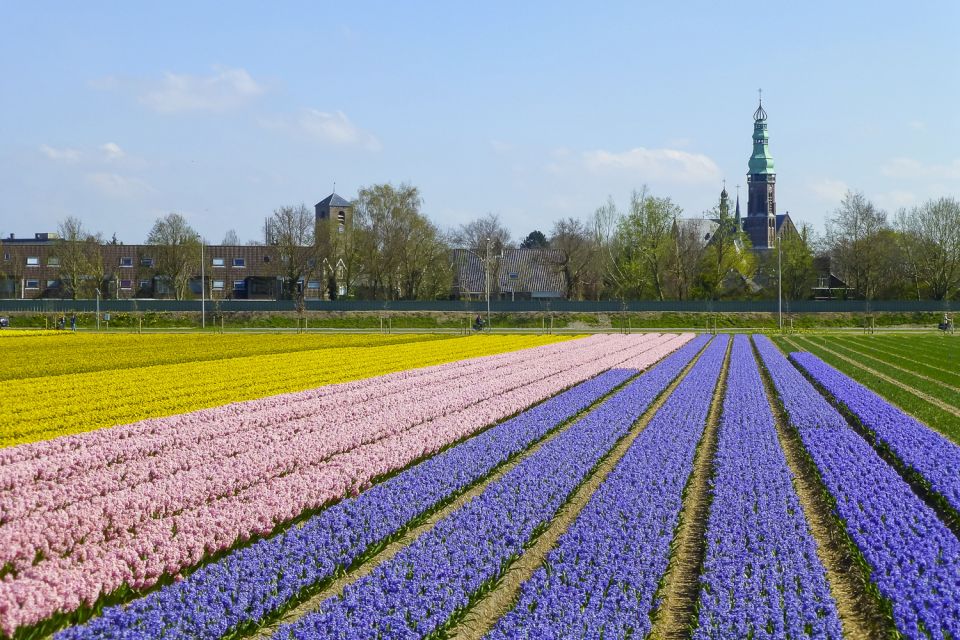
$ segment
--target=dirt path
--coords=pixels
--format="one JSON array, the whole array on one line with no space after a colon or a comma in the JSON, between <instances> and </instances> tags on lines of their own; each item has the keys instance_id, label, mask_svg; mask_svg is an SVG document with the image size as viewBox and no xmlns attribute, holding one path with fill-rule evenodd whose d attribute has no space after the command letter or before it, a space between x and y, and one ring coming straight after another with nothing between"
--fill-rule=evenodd
<instances>
[{"instance_id":1,"label":"dirt path","mask_svg":"<svg viewBox=\"0 0 960 640\"><path fill-rule=\"evenodd\" d=\"M662 601L654 616L650 639L661 640L689 637L691 628L696 624L696 607L699 595L701 574L706 548L706 530L712 496L710 490L713 473L713 463L718 441L719 419L727 383L729 359L733 344L732 337L728 345L717 386L714 393L704 432L695 456L693 469L686 485L678 530L673 542L673 550L660 594Z\"/></svg>"},{"instance_id":2,"label":"dirt path","mask_svg":"<svg viewBox=\"0 0 960 640\"><path fill-rule=\"evenodd\" d=\"M829 503L828 493L796 430L791 427L768 373L754 347L768 400L774 415L777 434L793 479L793 484L817 547L817 554L826 571L829 588L836 603L845 639L868 640L876 638L896 638L896 633L888 623L882 603L877 594L873 594L863 587L869 583L869 572L866 568L840 520Z\"/></svg>"},{"instance_id":3,"label":"dirt path","mask_svg":"<svg viewBox=\"0 0 960 640\"><path fill-rule=\"evenodd\" d=\"M606 456L560 510L547 528L538 536L533 544L511 565L495 587L481 599L450 629L442 636L456 640L479 640L492 628L498 619L512 609L519 597L521 587L543 563L547 555L554 547L558 539L568 530L599 487L616 466L659 409L693 367L706 348L705 346L678 376L651 405L631 429Z\"/></svg>"}]
</instances>

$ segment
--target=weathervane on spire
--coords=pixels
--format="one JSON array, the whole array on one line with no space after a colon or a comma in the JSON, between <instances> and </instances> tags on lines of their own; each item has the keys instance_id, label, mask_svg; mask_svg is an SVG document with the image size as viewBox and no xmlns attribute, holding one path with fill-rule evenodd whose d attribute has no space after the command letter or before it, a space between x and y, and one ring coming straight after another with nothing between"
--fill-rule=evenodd
<instances>
[{"instance_id":1,"label":"weathervane on spire","mask_svg":"<svg viewBox=\"0 0 960 640\"><path fill-rule=\"evenodd\" d=\"M762 106L762 89L758 89L758 97L759 105L757 109L754 114L755 121L760 122L767 120L767 115L765 111Z\"/></svg>"}]
</instances>

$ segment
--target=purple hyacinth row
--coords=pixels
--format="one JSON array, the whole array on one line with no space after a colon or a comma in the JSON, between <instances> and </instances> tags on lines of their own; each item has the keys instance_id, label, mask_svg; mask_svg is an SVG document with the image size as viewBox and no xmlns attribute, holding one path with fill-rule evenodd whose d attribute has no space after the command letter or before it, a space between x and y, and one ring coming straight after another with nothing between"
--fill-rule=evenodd
<instances>
[{"instance_id":1,"label":"purple hyacinth row","mask_svg":"<svg viewBox=\"0 0 960 640\"><path fill-rule=\"evenodd\" d=\"M903 463L914 470L930 483L931 488L941 495L954 510L960 511L960 447L889 403L878 395L810 353L799 352L791 354L791 358L831 395L844 405L852 413Z\"/></svg>"},{"instance_id":2,"label":"purple hyacinth row","mask_svg":"<svg viewBox=\"0 0 960 640\"><path fill-rule=\"evenodd\" d=\"M585 507L568 532L564 534L531 579L524 584L516 608L499 620L487 638L498 640L517 638L643 638L651 629L650 615L659 581L666 571L670 547L682 504L682 493L692 469L697 444L701 439L728 342L728 336L719 336L662 406Z\"/></svg>"},{"instance_id":3,"label":"purple hyacinth row","mask_svg":"<svg viewBox=\"0 0 960 640\"><path fill-rule=\"evenodd\" d=\"M841 625L815 545L792 482L791 474L777 437L774 421L748 336L740 335L734 337L714 465L713 497L706 534L707 548L701 580L699 624L693 638L741 638L766 636L798 638L842 638Z\"/></svg>"},{"instance_id":4,"label":"purple hyacinth row","mask_svg":"<svg viewBox=\"0 0 960 640\"><path fill-rule=\"evenodd\" d=\"M507 561L523 552L524 547L536 531L547 524L587 474L629 429L648 406L694 355L700 341L687 346L629 385L553 439L472 500L439 523L390 560L345 589L343 595L323 602L317 611L276 632L279 638L355 638L422 637L442 627L454 612L468 605L472 594L498 576Z\"/></svg>"},{"instance_id":5,"label":"purple hyacinth row","mask_svg":"<svg viewBox=\"0 0 960 640\"><path fill-rule=\"evenodd\" d=\"M301 528L293 527L282 534L241 549L177 582L123 607L111 607L86 625L69 629L57 635L58 640L130 637L131 632L139 638L215 638L243 624L257 623L306 590L331 578L339 567L349 566L363 558L367 550L382 544L423 513L432 510L458 492L490 473L490 471L639 372L635 369L612 369L401 473L351 499L340 502L307 521ZM681 351L695 353L707 340L703 336L688 343Z\"/></svg>"},{"instance_id":6,"label":"purple hyacinth row","mask_svg":"<svg viewBox=\"0 0 960 640\"><path fill-rule=\"evenodd\" d=\"M795 426L827 489L836 500L838 514L845 523L848 532L872 569L872 578L882 595L892 602L894 622L901 632L912 638L960 636L960 543L929 507L913 493L907 484L871 447L847 425L844 419L779 351L767 337L755 336L756 345L788 413L791 425Z\"/></svg>"}]
</instances>

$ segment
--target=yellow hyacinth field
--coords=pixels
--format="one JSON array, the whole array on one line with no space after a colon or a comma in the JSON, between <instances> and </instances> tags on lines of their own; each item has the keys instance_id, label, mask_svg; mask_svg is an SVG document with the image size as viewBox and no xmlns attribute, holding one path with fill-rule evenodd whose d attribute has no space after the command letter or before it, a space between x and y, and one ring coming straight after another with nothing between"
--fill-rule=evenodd
<instances>
[{"instance_id":1,"label":"yellow hyacinth field","mask_svg":"<svg viewBox=\"0 0 960 640\"><path fill-rule=\"evenodd\" d=\"M64 339L32 338L30 344L10 338L0 344L5 383L0 388L0 446L5 447L127 423L283 393L292 392L404 370L542 345L565 339L557 336L478 336L445 338L404 336L202 336L169 334L134 336L75 336ZM17 376L18 364L25 371L48 370L56 374ZM134 367L138 357L144 362L169 362ZM263 349L282 349L281 353L263 353ZM224 355L213 359L219 348Z\"/></svg>"}]
</instances>

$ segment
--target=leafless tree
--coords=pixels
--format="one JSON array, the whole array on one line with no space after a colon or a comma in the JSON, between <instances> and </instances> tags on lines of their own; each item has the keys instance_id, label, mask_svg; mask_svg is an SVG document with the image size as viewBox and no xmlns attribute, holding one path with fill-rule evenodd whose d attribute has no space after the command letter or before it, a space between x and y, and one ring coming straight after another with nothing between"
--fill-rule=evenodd
<instances>
[{"instance_id":1,"label":"leafless tree","mask_svg":"<svg viewBox=\"0 0 960 640\"><path fill-rule=\"evenodd\" d=\"M889 231L886 213L871 202L860 192L848 191L841 204L827 223L827 238L832 258L841 276L868 300L875 298L883 282L884 273L889 271L887 263L891 257L886 250L890 246L885 240L885 232Z\"/></svg>"},{"instance_id":2,"label":"leafless tree","mask_svg":"<svg viewBox=\"0 0 960 640\"><path fill-rule=\"evenodd\" d=\"M233 229L229 229L225 234L222 245L227 246L236 246L240 245L239 238L237 232Z\"/></svg>"},{"instance_id":3,"label":"leafless tree","mask_svg":"<svg viewBox=\"0 0 960 640\"><path fill-rule=\"evenodd\" d=\"M87 230L80 219L70 216L58 224L58 238L53 248L52 255L59 263L58 269L59 279L64 292L74 299L92 296L94 288L99 288L105 271L102 254L100 247L103 242L102 237Z\"/></svg>"},{"instance_id":4,"label":"leafless tree","mask_svg":"<svg viewBox=\"0 0 960 640\"><path fill-rule=\"evenodd\" d=\"M313 212L304 204L295 206L286 206L276 209L267 221L267 236L268 244L276 248L275 254L279 262L279 270L284 282L284 297L295 300L310 276L318 271L320 258L315 241L315 221Z\"/></svg>"},{"instance_id":5,"label":"leafless tree","mask_svg":"<svg viewBox=\"0 0 960 640\"><path fill-rule=\"evenodd\" d=\"M189 289L189 283L192 276L199 271L201 248L199 235L181 214L171 213L161 218L157 219L148 236L146 244L155 245L155 269L158 276L166 280L172 288L176 299L181 300L185 298Z\"/></svg>"},{"instance_id":6,"label":"leafless tree","mask_svg":"<svg viewBox=\"0 0 960 640\"><path fill-rule=\"evenodd\" d=\"M555 262L555 267L563 273L567 289L565 293L568 299L581 299L597 291L600 275L598 260L599 255L595 236L591 228L581 220L567 217L554 223L550 239L550 245Z\"/></svg>"},{"instance_id":7,"label":"leafless tree","mask_svg":"<svg viewBox=\"0 0 960 640\"><path fill-rule=\"evenodd\" d=\"M939 301L948 298L960 287L960 201L953 198L944 197L926 202L909 210L898 211L896 225L901 234L901 244L912 274L919 286L923 286L931 298Z\"/></svg>"}]
</instances>

